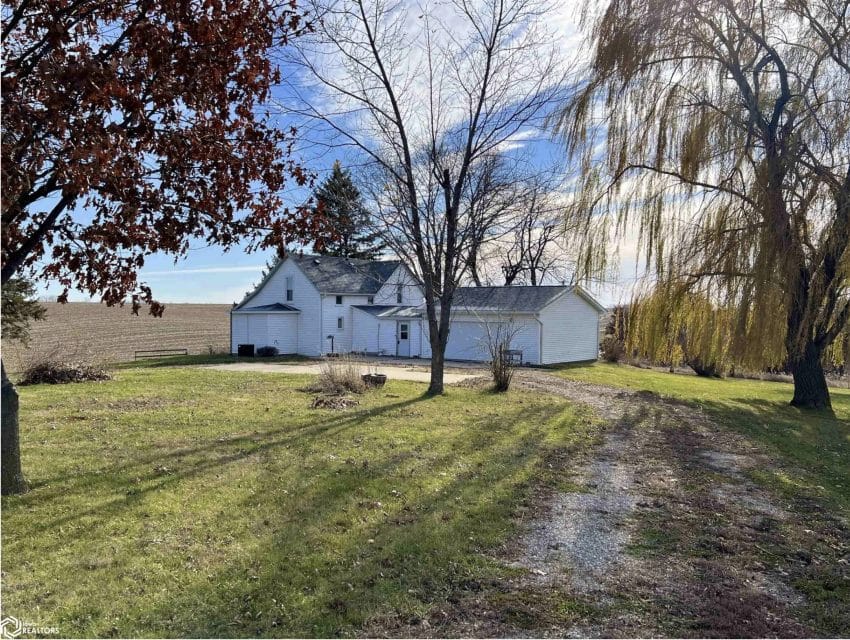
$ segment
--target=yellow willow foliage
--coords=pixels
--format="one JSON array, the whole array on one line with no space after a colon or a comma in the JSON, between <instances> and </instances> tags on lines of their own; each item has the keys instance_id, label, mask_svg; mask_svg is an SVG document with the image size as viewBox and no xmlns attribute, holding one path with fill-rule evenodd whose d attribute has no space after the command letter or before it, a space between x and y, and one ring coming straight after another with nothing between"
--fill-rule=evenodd
<instances>
[{"instance_id":1,"label":"yellow willow foliage","mask_svg":"<svg viewBox=\"0 0 850 640\"><path fill-rule=\"evenodd\" d=\"M577 279L594 280L611 268L615 247L637 236L637 251L655 288L650 294L638 297L629 335L634 347L655 361L679 362L689 351L752 369L800 361L812 344L836 354L847 352L836 340L850 317L850 37L846 0L768 2L751 0L586 0L581 14L592 58L584 81L554 123L581 170L567 215L580 235Z\"/></svg>"},{"instance_id":2,"label":"yellow willow foliage","mask_svg":"<svg viewBox=\"0 0 850 640\"><path fill-rule=\"evenodd\" d=\"M707 294L690 292L687 287L667 283L646 294L635 296L629 308L628 327L626 335L626 352L656 364L676 366L696 361L715 365L719 371L727 370L732 366L747 369L782 366L786 360L780 331L771 341L763 332L774 323L761 321L765 316L751 316L750 321L743 323L736 307L724 306L713 300Z\"/></svg>"},{"instance_id":3,"label":"yellow willow foliage","mask_svg":"<svg viewBox=\"0 0 850 640\"><path fill-rule=\"evenodd\" d=\"M825 359L828 364L834 367L838 367L842 366L846 369L850 368L850 327L847 327L842 333L830 346L825 355Z\"/></svg>"}]
</instances>

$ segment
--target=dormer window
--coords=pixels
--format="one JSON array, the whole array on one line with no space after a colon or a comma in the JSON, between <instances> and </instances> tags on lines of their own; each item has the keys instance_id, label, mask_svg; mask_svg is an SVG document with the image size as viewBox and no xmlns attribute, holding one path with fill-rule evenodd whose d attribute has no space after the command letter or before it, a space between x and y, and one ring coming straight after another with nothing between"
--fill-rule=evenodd
<instances>
[{"instance_id":1,"label":"dormer window","mask_svg":"<svg viewBox=\"0 0 850 640\"><path fill-rule=\"evenodd\" d=\"M402 304L403 300L403 289L404 285L402 283L398 283L396 286L396 300L397 304Z\"/></svg>"},{"instance_id":2,"label":"dormer window","mask_svg":"<svg viewBox=\"0 0 850 640\"><path fill-rule=\"evenodd\" d=\"M289 275L286 279L286 302L293 301L294 292L293 289L293 278Z\"/></svg>"},{"instance_id":3,"label":"dormer window","mask_svg":"<svg viewBox=\"0 0 850 640\"><path fill-rule=\"evenodd\" d=\"M341 295L337 295L335 298L335 304L338 305L342 305L343 303L343 296Z\"/></svg>"}]
</instances>

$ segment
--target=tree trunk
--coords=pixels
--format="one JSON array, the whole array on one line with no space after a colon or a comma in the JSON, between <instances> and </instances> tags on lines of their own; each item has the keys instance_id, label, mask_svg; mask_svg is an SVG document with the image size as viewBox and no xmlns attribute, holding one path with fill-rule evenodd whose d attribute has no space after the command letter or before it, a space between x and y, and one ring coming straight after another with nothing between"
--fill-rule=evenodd
<instances>
[{"instance_id":1,"label":"tree trunk","mask_svg":"<svg viewBox=\"0 0 850 640\"><path fill-rule=\"evenodd\" d=\"M791 405L796 407L810 409L831 409L831 401L822 364L822 349L815 344L810 342L806 346L805 352L802 357L791 363L792 372L794 383L794 394Z\"/></svg>"},{"instance_id":2,"label":"tree trunk","mask_svg":"<svg viewBox=\"0 0 850 640\"><path fill-rule=\"evenodd\" d=\"M686 363L698 376L703 377L719 378L722 377L720 369L716 362L704 362L699 358L687 359Z\"/></svg>"},{"instance_id":3,"label":"tree trunk","mask_svg":"<svg viewBox=\"0 0 850 640\"><path fill-rule=\"evenodd\" d=\"M432 342L431 370L430 384L426 393L428 396L442 395L444 391L444 384L443 380L444 374L445 350L445 345L435 345Z\"/></svg>"},{"instance_id":4,"label":"tree trunk","mask_svg":"<svg viewBox=\"0 0 850 640\"><path fill-rule=\"evenodd\" d=\"M468 260L468 269L473 282L476 287L482 287L482 282L480 276L478 272L477 255L473 254Z\"/></svg>"},{"instance_id":5,"label":"tree trunk","mask_svg":"<svg viewBox=\"0 0 850 640\"><path fill-rule=\"evenodd\" d=\"M2 495L24 494L29 489L22 472L19 439L19 397L17 391L6 373L4 364L0 360L0 369L2 369L2 397L0 397L2 416L2 432L0 432L0 449L2 449Z\"/></svg>"},{"instance_id":6,"label":"tree trunk","mask_svg":"<svg viewBox=\"0 0 850 640\"><path fill-rule=\"evenodd\" d=\"M444 379L445 351L447 346L450 327L450 310L452 302L452 297L440 299L440 308L439 325L429 321L429 331L431 339L431 374L429 387L426 394L431 396L444 394Z\"/></svg>"}]
</instances>

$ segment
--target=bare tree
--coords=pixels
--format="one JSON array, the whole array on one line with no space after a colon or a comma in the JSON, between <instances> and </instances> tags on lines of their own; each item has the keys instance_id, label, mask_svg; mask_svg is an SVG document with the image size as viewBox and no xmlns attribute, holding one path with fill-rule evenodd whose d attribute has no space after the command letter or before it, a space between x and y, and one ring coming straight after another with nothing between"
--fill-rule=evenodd
<instances>
[{"instance_id":1,"label":"bare tree","mask_svg":"<svg viewBox=\"0 0 850 640\"><path fill-rule=\"evenodd\" d=\"M565 244L569 229L563 214L565 208L559 201L559 193L549 181L535 178L522 185L513 203L517 210L511 219L512 223L508 232L497 240L500 250L495 253L505 285L511 285L516 281L534 286L542 284L548 277L559 276L564 279L567 266Z\"/></svg>"},{"instance_id":2,"label":"bare tree","mask_svg":"<svg viewBox=\"0 0 850 640\"><path fill-rule=\"evenodd\" d=\"M412 13L400 2L358 0L314 5L319 16L314 33L302 45L294 62L310 73L312 85L292 87L304 102L299 112L333 132L335 145L350 147L364 160L374 206L389 246L414 269L423 286L432 353L430 394L442 394L444 361L453 296L488 228L496 222L494 208L476 205L476 178L488 174L488 165L517 134L540 127L564 88L565 71L557 46L544 21L549 6L546 0L488 0L477 3L453 0Z\"/></svg>"}]
</instances>

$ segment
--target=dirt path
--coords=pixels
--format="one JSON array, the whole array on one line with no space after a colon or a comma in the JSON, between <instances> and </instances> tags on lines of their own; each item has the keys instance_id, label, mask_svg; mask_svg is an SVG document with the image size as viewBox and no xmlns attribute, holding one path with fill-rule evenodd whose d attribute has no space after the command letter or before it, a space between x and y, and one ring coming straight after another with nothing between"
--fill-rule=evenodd
<instances>
[{"instance_id":1,"label":"dirt path","mask_svg":"<svg viewBox=\"0 0 850 640\"><path fill-rule=\"evenodd\" d=\"M523 371L516 377L518 386L562 396L592 407L606 422L602 443L577 464L571 457L563 472L578 489L563 494L542 491L521 525L526 534L506 551L502 560L523 571L521 577L465 603L475 611L459 614L448 628L434 629L432 635L621 637L626 636L738 637L846 635L850 627L850 602L833 596L821 597L823 589L849 589L850 531L813 502L800 498L782 498L753 481L751 471L776 469L778 465L752 443L722 427L694 407L644 392L633 392L564 380L541 372Z\"/></svg>"}]
</instances>

